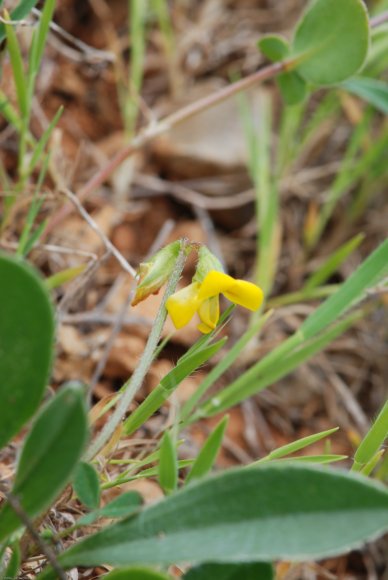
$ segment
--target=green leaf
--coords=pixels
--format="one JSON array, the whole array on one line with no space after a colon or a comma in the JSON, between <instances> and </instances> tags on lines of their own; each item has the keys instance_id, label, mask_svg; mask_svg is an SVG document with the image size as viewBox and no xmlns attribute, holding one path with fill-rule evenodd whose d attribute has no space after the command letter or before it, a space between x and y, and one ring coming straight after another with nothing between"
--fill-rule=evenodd
<instances>
[{"instance_id":1,"label":"green leaf","mask_svg":"<svg viewBox=\"0 0 388 580\"><path fill-rule=\"evenodd\" d=\"M255 563L221 564L215 563L205 564L191 569L183 576L184 580L274 580L274 572L272 564L261 562Z\"/></svg>"},{"instance_id":2,"label":"green leaf","mask_svg":"<svg viewBox=\"0 0 388 580\"><path fill-rule=\"evenodd\" d=\"M131 434L147 421L148 418L159 409L184 379L213 357L225 345L226 337L213 344L197 349L189 356L186 355L179 360L176 366L162 379L160 383L129 417L124 424L125 434Z\"/></svg>"},{"instance_id":3,"label":"green leaf","mask_svg":"<svg viewBox=\"0 0 388 580\"><path fill-rule=\"evenodd\" d=\"M362 467L360 471L363 475L368 476L370 475L382 458L384 454L385 450L381 449Z\"/></svg>"},{"instance_id":4,"label":"green leaf","mask_svg":"<svg viewBox=\"0 0 388 580\"><path fill-rule=\"evenodd\" d=\"M388 85L386 82L366 77L356 77L343 82L341 86L347 90L347 91L356 95L364 100L386 115L388 114Z\"/></svg>"},{"instance_id":5,"label":"green leaf","mask_svg":"<svg viewBox=\"0 0 388 580\"><path fill-rule=\"evenodd\" d=\"M225 416L216 427L203 446L190 471L186 479L186 483L194 479L198 479L204 477L211 469L215 461L222 444L224 434L230 416Z\"/></svg>"},{"instance_id":6,"label":"green leaf","mask_svg":"<svg viewBox=\"0 0 388 580\"><path fill-rule=\"evenodd\" d=\"M354 456L354 464L356 469L368 463L373 459L388 436L388 401L387 401L374 422L357 449Z\"/></svg>"},{"instance_id":7,"label":"green leaf","mask_svg":"<svg viewBox=\"0 0 388 580\"><path fill-rule=\"evenodd\" d=\"M359 233L342 245L327 258L323 263L310 277L305 284L304 289L309 290L315 288L325 282L330 276L336 272L339 267L356 248L361 244L365 237L365 234Z\"/></svg>"},{"instance_id":8,"label":"green leaf","mask_svg":"<svg viewBox=\"0 0 388 580\"><path fill-rule=\"evenodd\" d=\"M322 464L327 464L348 459L348 456L344 455L330 454L323 454L319 455L310 455L282 458L274 461L285 463L287 462L290 463L296 463L294 462L300 463L319 464L324 465Z\"/></svg>"},{"instance_id":9,"label":"green leaf","mask_svg":"<svg viewBox=\"0 0 388 580\"><path fill-rule=\"evenodd\" d=\"M231 366L237 360L241 353L252 338L259 333L260 329L265 325L271 315L271 310L263 315L248 328L240 338L213 368L209 372L196 390L186 402L183 406L180 414L181 420L186 420L194 408L205 394L212 386Z\"/></svg>"},{"instance_id":10,"label":"green leaf","mask_svg":"<svg viewBox=\"0 0 388 580\"><path fill-rule=\"evenodd\" d=\"M33 7L37 4L37 0L21 0L12 12L11 15L12 20L16 21L19 20L24 19L31 11Z\"/></svg>"},{"instance_id":11,"label":"green leaf","mask_svg":"<svg viewBox=\"0 0 388 580\"><path fill-rule=\"evenodd\" d=\"M365 4L360 0L314 0L309 6L297 26L292 46L292 56L297 59L296 69L304 79L318 85L326 85L340 82L355 74L362 66L366 59L369 46L369 24Z\"/></svg>"},{"instance_id":12,"label":"green leaf","mask_svg":"<svg viewBox=\"0 0 388 580\"><path fill-rule=\"evenodd\" d=\"M122 494L101 508L87 514L77 520L77 525L89 525L100 518L121 518L130 516L137 511L142 504L142 498L140 494L134 491L130 491Z\"/></svg>"},{"instance_id":13,"label":"green leaf","mask_svg":"<svg viewBox=\"0 0 388 580\"><path fill-rule=\"evenodd\" d=\"M84 462L80 462L76 469L73 481L73 488L79 499L84 505L90 509L93 509L98 507L100 499L100 490L99 477L93 466Z\"/></svg>"},{"instance_id":14,"label":"green leaf","mask_svg":"<svg viewBox=\"0 0 388 580\"><path fill-rule=\"evenodd\" d=\"M13 81L15 85L18 105L21 116L26 116L28 108L27 97L27 91L26 76L23 63L23 59L19 43L13 25L9 24L5 26L8 48L12 70ZM5 14L8 18L9 16L7 12Z\"/></svg>"},{"instance_id":15,"label":"green leaf","mask_svg":"<svg viewBox=\"0 0 388 580\"><path fill-rule=\"evenodd\" d=\"M36 144L30 161L28 167L27 173L30 175L32 173L43 154L45 148L50 138L52 133L58 122L63 112L64 108L63 106L60 106L47 128L40 139Z\"/></svg>"},{"instance_id":16,"label":"green leaf","mask_svg":"<svg viewBox=\"0 0 388 580\"><path fill-rule=\"evenodd\" d=\"M50 290L57 288L73 280L78 276L84 272L87 267L87 264L80 264L82 265L67 268L56 273L45 279L45 283L46 287Z\"/></svg>"},{"instance_id":17,"label":"green leaf","mask_svg":"<svg viewBox=\"0 0 388 580\"><path fill-rule=\"evenodd\" d=\"M291 454L317 442L322 439L329 436L337 431L340 428L336 427L331 429L320 432L319 433L304 437L283 446L272 451L265 457L261 459L254 463L255 465L263 462L281 458Z\"/></svg>"},{"instance_id":18,"label":"green leaf","mask_svg":"<svg viewBox=\"0 0 388 580\"><path fill-rule=\"evenodd\" d=\"M296 105L304 101L307 95L307 83L297 72L293 71L289 71L281 74L277 77L277 83L281 92L282 96L284 100L287 105L292 106Z\"/></svg>"},{"instance_id":19,"label":"green leaf","mask_svg":"<svg viewBox=\"0 0 388 580\"><path fill-rule=\"evenodd\" d=\"M267 58L273 62L280 61L286 59L290 51L289 45L286 39L280 35L272 34L263 36L258 42L257 45L259 49Z\"/></svg>"},{"instance_id":20,"label":"green leaf","mask_svg":"<svg viewBox=\"0 0 388 580\"><path fill-rule=\"evenodd\" d=\"M35 412L41 400L48 378L52 356L54 327L54 316L48 293L36 272L30 266L19 259L0 253L0 390L0 449L12 437Z\"/></svg>"},{"instance_id":21,"label":"green leaf","mask_svg":"<svg viewBox=\"0 0 388 580\"><path fill-rule=\"evenodd\" d=\"M359 475L330 469L301 465L268 465L259 467L234 469L186 487L162 501L147 508L134 518L124 520L81 541L58 557L60 564L67 569L77 566L149 564L165 565L183 562L195 564L210 562L270 561L280 559L295 561L315 559L338 555L388 531L388 491L384 486ZM51 572L44 572L40 579L54 578Z\"/></svg>"},{"instance_id":22,"label":"green leaf","mask_svg":"<svg viewBox=\"0 0 388 580\"><path fill-rule=\"evenodd\" d=\"M39 25L34 33L31 45L29 60L29 76L30 74L29 85L31 91L34 85L34 77L38 72L43 54L47 36L49 30L55 7L56 0L45 0L41 13Z\"/></svg>"},{"instance_id":23,"label":"green leaf","mask_svg":"<svg viewBox=\"0 0 388 580\"><path fill-rule=\"evenodd\" d=\"M168 494L175 490L177 486L178 474L178 466L176 448L175 444L169 432L165 431L162 440L160 448L158 473L159 475L159 483L163 490Z\"/></svg>"},{"instance_id":24,"label":"green leaf","mask_svg":"<svg viewBox=\"0 0 388 580\"><path fill-rule=\"evenodd\" d=\"M152 570L148 568L140 567L133 567L129 568L119 569L111 571L109 574L103 576L105 580L171 580L171 578L159 572Z\"/></svg>"},{"instance_id":25,"label":"green leaf","mask_svg":"<svg viewBox=\"0 0 388 580\"><path fill-rule=\"evenodd\" d=\"M67 483L81 455L86 440L87 430L87 421L83 390L76 384L69 384L58 392L55 396L42 410L35 421L22 449L12 492L18 497L22 508L30 518L34 518L50 505ZM21 526L21 522L8 504L4 504L0 512L0 541L16 530Z\"/></svg>"},{"instance_id":26,"label":"green leaf","mask_svg":"<svg viewBox=\"0 0 388 580\"><path fill-rule=\"evenodd\" d=\"M16 541L11 547L12 553L7 565L5 569L6 570L0 569L0 575L0 580L8 580L18 578L20 574L18 574L21 563L21 551L18 543ZM0 567L1 568L1 561L0 563Z\"/></svg>"},{"instance_id":27,"label":"green leaf","mask_svg":"<svg viewBox=\"0 0 388 580\"><path fill-rule=\"evenodd\" d=\"M357 312L341 320L334 327L330 327L311 340L305 342L296 349L291 348L294 341L298 344L298 335L293 335L276 349L249 369L223 390L207 400L200 406L196 414L196 419L217 414L233 406L273 384L294 370L324 348L349 328L359 318L361 313ZM290 348L286 347L288 342Z\"/></svg>"},{"instance_id":28,"label":"green leaf","mask_svg":"<svg viewBox=\"0 0 388 580\"><path fill-rule=\"evenodd\" d=\"M309 338L313 336L318 332L332 323L345 312L355 303L363 298L364 294L367 289L372 287L388 274L388 238L377 248L341 286L339 290L322 304L314 313L310 315L302 325L299 331L305 338Z\"/></svg>"}]
</instances>

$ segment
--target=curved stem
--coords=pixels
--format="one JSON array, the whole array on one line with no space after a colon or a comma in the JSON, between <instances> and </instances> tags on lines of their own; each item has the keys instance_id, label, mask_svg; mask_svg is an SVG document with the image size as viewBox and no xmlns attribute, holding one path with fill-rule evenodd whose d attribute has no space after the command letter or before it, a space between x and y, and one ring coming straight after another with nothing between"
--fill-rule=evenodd
<instances>
[{"instance_id":1,"label":"curved stem","mask_svg":"<svg viewBox=\"0 0 388 580\"><path fill-rule=\"evenodd\" d=\"M118 402L115 410L86 452L84 459L88 461L92 460L111 438L114 432L123 419L136 394L142 385L145 377L152 363L166 317L166 310L165 305L168 298L175 290L181 276L190 247L187 240L181 240L181 248L175 266L174 270L169 280L154 323L140 361L135 371L129 380L125 383L122 395Z\"/></svg>"}]
</instances>

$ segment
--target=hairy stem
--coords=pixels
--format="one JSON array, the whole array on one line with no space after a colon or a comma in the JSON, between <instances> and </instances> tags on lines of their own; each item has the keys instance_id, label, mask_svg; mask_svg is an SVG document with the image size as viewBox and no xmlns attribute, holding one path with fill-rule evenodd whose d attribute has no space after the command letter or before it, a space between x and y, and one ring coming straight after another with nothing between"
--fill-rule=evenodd
<instances>
[{"instance_id":1,"label":"hairy stem","mask_svg":"<svg viewBox=\"0 0 388 580\"><path fill-rule=\"evenodd\" d=\"M165 305L168 298L175 290L183 270L187 256L190 250L187 240L182 240L180 252L178 256L174 270L169 280L154 323L140 361L134 373L124 386L123 393L119 400L115 410L99 434L91 444L85 455L85 460L89 461L94 458L97 454L111 438L114 432L123 419L136 394L141 386L154 358L154 352L157 347L166 317L166 312Z\"/></svg>"}]
</instances>

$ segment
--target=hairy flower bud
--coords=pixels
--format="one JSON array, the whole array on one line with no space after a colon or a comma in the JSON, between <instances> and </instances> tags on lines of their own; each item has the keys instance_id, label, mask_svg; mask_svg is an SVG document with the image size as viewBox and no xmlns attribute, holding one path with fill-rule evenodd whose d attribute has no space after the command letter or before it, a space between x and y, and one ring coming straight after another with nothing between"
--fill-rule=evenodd
<instances>
[{"instance_id":1,"label":"hairy flower bud","mask_svg":"<svg viewBox=\"0 0 388 580\"><path fill-rule=\"evenodd\" d=\"M137 275L138 283L135 295L132 301L132 305L134 306L152 294L157 294L162 286L165 284L173 271L181 248L181 241L177 240L161 249L149 260L140 264Z\"/></svg>"},{"instance_id":2,"label":"hairy flower bud","mask_svg":"<svg viewBox=\"0 0 388 580\"><path fill-rule=\"evenodd\" d=\"M218 259L206 246L202 245L198 251L198 260L195 274L193 278L193 282L197 282L202 283L205 278L210 271L224 272L224 270L221 263Z\"/></svg>"}]
</instances>

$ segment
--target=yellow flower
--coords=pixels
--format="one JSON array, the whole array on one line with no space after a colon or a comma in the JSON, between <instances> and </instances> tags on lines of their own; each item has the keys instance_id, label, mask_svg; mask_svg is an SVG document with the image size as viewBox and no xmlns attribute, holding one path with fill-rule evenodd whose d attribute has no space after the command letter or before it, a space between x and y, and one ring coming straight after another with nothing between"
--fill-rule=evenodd
<instances>
[{"instance_id":1,"label":"yellow flower","mask_svg":"<svg viewBox=\"0 0 388 580\"><path fill-rule=\"evenodd\" d=\"M202 333L210 333L216 326L220 317L219 304L219 294L221 293L232 302L253 311L259 308L263 300L263 292L259 287L252 283L242 280L237 280L220 271L212 270L207 273L202 282L194 281L188 286L170 296L167 301L166 308L176 328L180 329L190 322L194 315L198 313L201 323L197 327Z\"/></svg>"}]
</instances>

